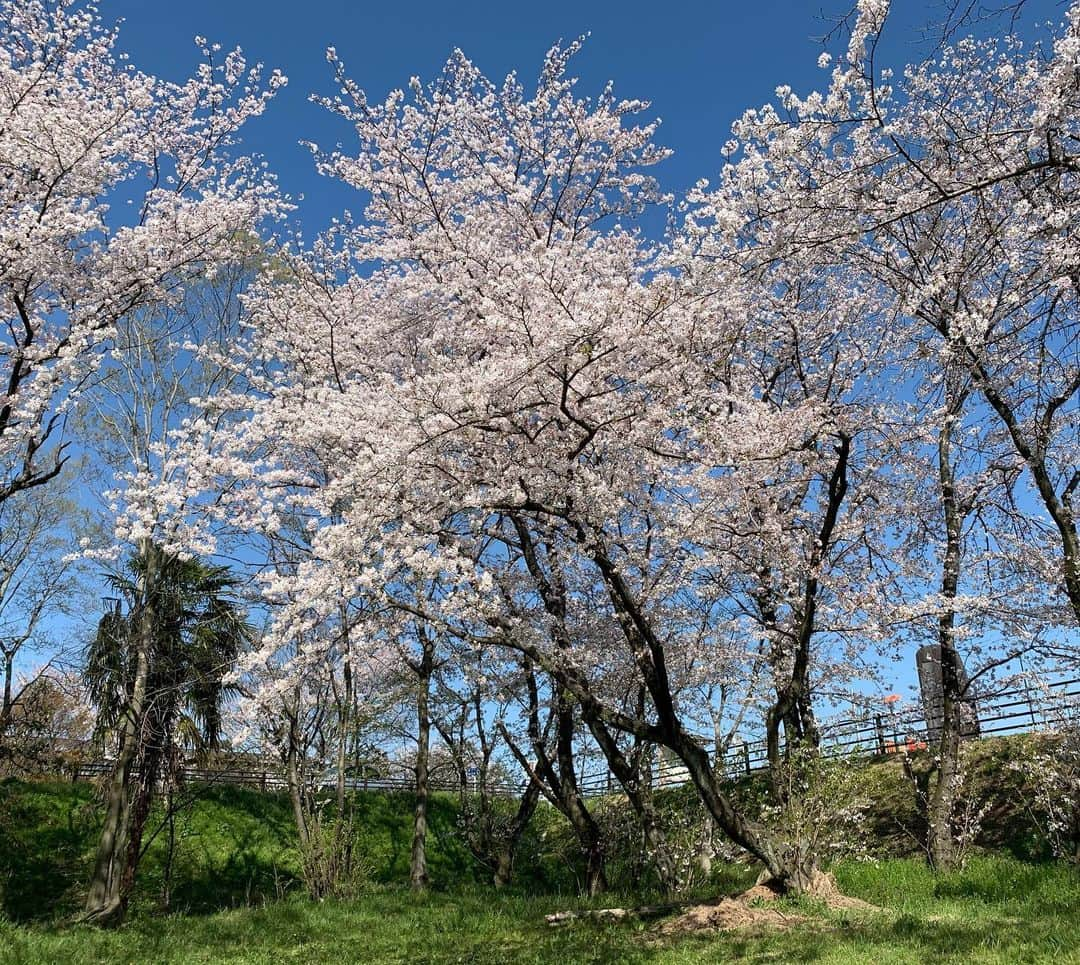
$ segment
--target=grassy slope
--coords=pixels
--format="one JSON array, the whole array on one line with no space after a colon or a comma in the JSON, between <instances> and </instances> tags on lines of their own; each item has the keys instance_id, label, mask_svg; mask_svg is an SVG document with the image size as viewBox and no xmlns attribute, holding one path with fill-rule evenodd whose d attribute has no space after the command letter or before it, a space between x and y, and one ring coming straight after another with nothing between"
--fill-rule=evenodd
<instances>
[{"instance_id":1,"label":"grassy slope","mask_svg":"<svg viewBox=\"0 0 1080 965\"><path fill-rule=\"evenodd\" d=\"M285 795L222 786L202 789L193 806L177 818L177 845L172 886L172 909L195 914L277 899L299 889L299 862L290 807ZM100 812L92 787L84 784L0 781L0 916L15 921L43 920L68 915L78 909L89 872L100 826ZM357 844L374 884L407 880L413 803L410 795L371 793L357 795L359 834ZM450 796L435 795L430 808L429 866L434 882L444 884L476 880L471 860L454 834L456 805ZM141 864L133 908L136 916L156 909L162 884L166 837L163 830L151 843ZM155 814L146 831L150 835L160 822Z\"/></svg>"},{"instance_id":2,"label":"grassy slope","mask_svg":"<svg viewBox=\"0 0 1080 965\"><path fill-rule=\"evenodd\" d=\"M153 840L142 867L131 923L116 934L63 925L63 918L78 908L96 839L98 812L91 788L85 785L0 782L0 962L188 961L553 962L702 962L734 957L760 961L885 962L958 961L1080 963L1080 873L1062 865L1029 863L1014 857L979 857L960 875L934 879L917 859L843 865L838 871L844 890L886 907L887 914L866 923L820 916L817 927L774 936L691 937L661 945L639 925L597 926L585 923L554 931L543 924L544 913L581 906L568 865L568 837L543 810L522 848L518 891L500 895L477 883L483 879L454 835L456 810L451 797L438 796L433 804L429 856L436 891L420 898L399 887L407 877L412 802L408 794L360 795L360 850L372 879L368 893L356 902L312 904L301 898L290 810L284 796L224 787L207 789L179 823L172 908L187 914L155 915L162 876L163 836ZM1017 778L1002 765L1024 747L986 741L973 764L986 793L996 795L985 843L1026 857L1036 851L1009 784ZM910 797L894 760L867 769L877 802L874 818L880 834L894 833L898 847L906 840L896 826L911 819ZM739 890L750 871L735 866L718 866L714 893ZM641 898L608 896L608 904L636 904Z\"/></svg>"},{"instance_id":3,"label":"grassy slope","mask_svg":"<svg viewBox=\"0 0 1080 965\"><path fill-rule=\"evenodd\" d=\"M294 897L259 908L236 909L202 917L141 918L113 933L83 927L62 929L0 925L0 961L13 963L48 962L269 962L482 963L716 962L725 960L832 963L839 965L939 962L1011 963L1080 961L1080 876L1062 865L1029 865L1012 858L979 858L964 873L935 879L916 861L900 858L877 865L847 865L838 869L846 891L879 902L887 911L872 917L832 917L805 906L798 910L816 916L812 925L776 935L699 935L660 942L641 924L596 925L584 922L552 930L542 922L545 913L586 904L566 897L497 895L486 889L465 888L418 897L401 888L380 887L355 902L314 904Z\"/></svg>"},{"instance_id":4,"label":"grassy slope","mask_svg":"<svg viewBox=\"0 0 1080 965\"><path fill-rule=\"evenodd\" d=\"M983 849L1008 852L1022 858L1048 856L1047 848L1023 802L1032 800L1033 794L1025 789L1023 772L1010 765L1029 757L1037 750L1046 750L1047 737L1041 735L1021 734L973 742L964 746L968 795L989 808L981 821L975 843ZM911 786L904 774L901 759L892 757L877 759L865 768L864 777L868 794L873 803L869 815L872 836L882 851L892 855L919 854L919 840L926 836L923 821L918 814ZM928 764L927 754L914 755L915 770L923 770Z\"/></svg>"}]
</instances>

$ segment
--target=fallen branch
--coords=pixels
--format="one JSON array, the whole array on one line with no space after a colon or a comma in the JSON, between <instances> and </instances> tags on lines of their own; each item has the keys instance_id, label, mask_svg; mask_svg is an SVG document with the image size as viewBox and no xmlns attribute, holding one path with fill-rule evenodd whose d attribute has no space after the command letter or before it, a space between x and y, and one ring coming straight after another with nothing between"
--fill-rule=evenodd
<instances>
[{"instance_id":1,"label":"fallen branch","mask_svg":"<svg viewBox=\"0 0 1080 965\"><path fill-rule=\"evenodd\" d=\"M553 927L577 920L610 921L620 921L630 919L646 919L660 917L691 906L695 902L681 901L663 904L642 906L631 908L610 908L560 912L545 916L546 922Z\"/></svg>"}]
</instances>

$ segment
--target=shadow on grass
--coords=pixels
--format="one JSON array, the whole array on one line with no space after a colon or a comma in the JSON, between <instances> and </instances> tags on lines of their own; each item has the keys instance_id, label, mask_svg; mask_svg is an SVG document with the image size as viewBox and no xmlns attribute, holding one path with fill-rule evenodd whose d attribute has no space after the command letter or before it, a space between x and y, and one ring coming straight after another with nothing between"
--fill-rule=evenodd
<instances>
[{"instance_id":1,"label":"shadow on grass","mask_svg":"<svg viewBox=\"0 0 1080 965\"><path fill-rule=\"evenodd\" d=\"M35 785L6 780L0 786L0 906L5 916L14 921L39 920L74 911L83 876L88 866L85 857L89 843L95 839L100 825L90 787L63 783Z\"/></svg>"}]
</instances>

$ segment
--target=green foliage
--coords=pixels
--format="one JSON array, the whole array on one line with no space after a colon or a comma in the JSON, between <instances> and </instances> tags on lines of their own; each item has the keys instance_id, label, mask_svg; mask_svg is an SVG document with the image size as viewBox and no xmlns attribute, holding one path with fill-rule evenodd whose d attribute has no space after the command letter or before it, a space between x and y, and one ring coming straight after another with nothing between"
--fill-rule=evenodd
<instances>
[{"instance_id":1,"label":"green foliage","mask_svg":"<svg viewBox=\"0 0 1080 965\"><path fill-rule=\"evenodd\" d=\"M1019 734L964 743L962 750L962 765L965 775L962 804L986 809L974 840L975 850L1007 852L1017 857L1041 859L1052 856L1052 843L1045 832L1050 818L1040 810L1039 772L1025 765L1046 756L1056 758L1058 738L1045 734ZM925 816L919 812L916 793L905 775L901 758L895 756L870 762L858 769L858 779L872 803L867 812L866 831L878 856L921 855L926 836ZM927 752L911 754L910 762L913 772L922 775L930 765Z\"/></svg>"},{"instance_id":2,"label":"green foliage","mask_svg":"<svg viewBox=\"0 0 1080 965\"><path fill-rule=\"evenodd\" d=\"M194 558L178 558L150 545L127 561L126 572L109 575L110 586L127 601L128 614L121 614L119 608L104 615L87 653L84 675L92 702L99 708L99 730L110 731L127 709L135 679L138 648L135 641L149 629L147 694L151 711L150 727L140 727L163 747L169 744L179 722L190 744L214 747L219 737L221 701L227 691L224 675L254 633L237 598L239 582L226 567L212 566ZM185 706L191 717L178 722L177 716ZM152 616L152 628L143 624Z\"/></svg>"},{"instance_id":3,"label":"green foliage","mask_svg":"<svg viewBox=\"0 0 1080 965\"><path fill-rule=\"evenodd\" d=\"M93 794L90 785L35 783L8 780L0 783L0 914L14 921L44 918L74 910L73 892L84 883L88 868L86 853L95 840L99 825L93 812Z\"/></svg>"},{"instance_id":4,"label":"green foliage","mask_svg":"<svg viewBox=\"0 0 1080 965\"><path fill-rule=\"evenodd\" d=\"M233 787L203 788L194 804L176 817L177 846L172 879L172 907L176 910L200 912L271 899L293 887L298 876L292 819L286 798ZM13 921L46 920L69 915L80 907L100 827L100 809L93 786L83 784L11 781L0 784L0 913ZM147 827L147 839L153 834L137 880L132 908L136 914L156 909L163 881L166 843L160 812L152 811Z\"/></svg>"}]
</instances>

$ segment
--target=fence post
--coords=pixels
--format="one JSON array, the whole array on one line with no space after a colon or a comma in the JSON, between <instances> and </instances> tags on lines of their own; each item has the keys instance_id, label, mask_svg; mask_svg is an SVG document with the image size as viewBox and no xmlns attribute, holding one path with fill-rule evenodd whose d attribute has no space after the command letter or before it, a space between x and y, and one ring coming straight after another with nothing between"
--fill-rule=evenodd
<instances>
[{"instance_id":1,"label":"fence post","mask_svg":"<svg viewBox=\"0 0 1080 965\"><path fill-rule=\"evenodd\" d=\"M748 777L751 773L751 767L749 745L745 740L742 744L742 750L745 773Z\"/></svg>"},{"instance_id":2,"label":"fence post","mask_svg":"<svg viewBox=\"0 0 1080 965\"><path fill-rule=\"evenodd\" d=\"M875 725L875 729L878 746L878 753L882 755L886 754L886 744L882 716L878 714L874 717Z\"/></svg>"}]
</instances>

